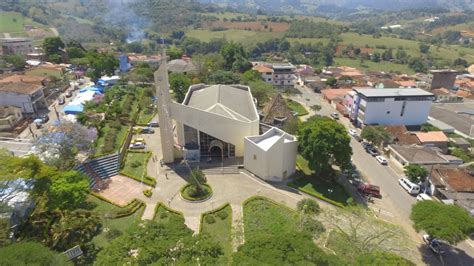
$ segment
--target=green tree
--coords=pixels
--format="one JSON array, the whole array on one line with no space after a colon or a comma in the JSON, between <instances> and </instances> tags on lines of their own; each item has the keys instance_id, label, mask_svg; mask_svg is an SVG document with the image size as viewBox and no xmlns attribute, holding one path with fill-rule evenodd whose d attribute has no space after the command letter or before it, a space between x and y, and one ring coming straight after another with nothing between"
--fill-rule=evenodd
<instances>
[{"instance_id":1,"label":"green tree","mask_svg":"<svg viewBox=\"0 0 474 266\"><path fill-rule=\"evenodd\" d=\"M198 235L194 236L191 230L184 225L184 220L171 216L170 220L159 224L153 221L146 222L141 225L136 225L123 235L113 240L103 249L98 254L95 263L98 265L115 265L130 264L143 265L147 264L166 265L192 265L196 264L207 265L215 265L223 254L222 246L206 235Z\"/></svg>"},{"instance_id":2,"label":"green tree","mask_svg":"<svg viewBox=\"0 0 474 266\"><path fill-rule=\"evenodd\" d=\"M380 62L381 56L379 52L374 52L371 56L371 61L375 62L377 62L375 63Z\"/></svg>"},{"instance_id":3,"label":"green tree","mask_svg":"<svg viewBox=\"0 0 474 266\"><path fill-rule=\"evenodd\" d=\"M253 81L248 84L251 90L252 96L256 99L259 106L263 106L270 98L274 96L276 92L272 85L263 81L259 80L260 81Z\"/></svg>"},{"instance_id":4,"label":"green tree","mask_svg":"<svg viewBox=\"0 0 474 266\"><path fill-rule=\"evenodd\" d=\"M175 46L171 46L167 51L167 53L169 56L171 60L178 59L182 57L183 53L183 51Z\"/></svg>"},{"instance_id":5,"label":"green tree","mask_svg":"<svg viewBox=\"0 0 474 266\"><path fill-rule=\"evenodd\" d=\"M423 73L421 72L426 72L427 68L427 66L424 62L422 58L413 58L409 60L408 64L410 68L416 72Z\"/></svg>"},{"instance_id":6,"label":"green tree","mask_svg":"<svg viewBox=\"0 0 474 266\"><path fill-rule=\"evenodd\" d=\"M262 76L261 75L258 71L254 70L246 70L241 76L241 83L247 85L251 82L257 81L261 81L262 80Z\"/></svg>"},{"instance_id":7,"label":"green tree","mask_svg":"<svg viewBox=\"0 0 474 266\"><path fill-rule=\"evenodd\" d=\"M0 248L0 258L2 265L52 265L50 266L56 265L60 266L65 265L72 265L64 254L55 252L50 250L42 245L38 243L32 242L18 242L5 247Z\"/></svg>"},{"instance_id":8,"label":"green tree","mask_svg":"<svg viewBox=\"0 0 474 266\"><path fill-rule=\"evenodd\" d=\"M184 99L191 84L191 80L190 79L187 75L179 73L171 73L169 77L170 87L173 91L175 96L175 99L178 103L182 103Z\"/></svg>"},{"instance_id":9,"label":"green tree","mask_svg":"<svg viewBox=\"0 0 474 266\"><path fill-rule=\"evenodd\" d=\"M331 87L335 87L337 84L337 79L334 77L329 77L326 81L326 85L327 85Z\"/></svg>"},{"instance_id":10,"label":"green tree","mask_svg":"<svg viewBox=\"0 0 474 266\"><path fill-rule=\"evenodd\" d=\"M113 54L104 53L100 53L95 51L87 53L87 57L89 62L90 69L87 71L86 75L90 77L93 82L96 82L103 75L114 75L115 71L119 64L119 62Z\"/></svg>"},{"instance_id":11,"label":"green tree","mask_svg":"<svg viewBox=\"0 0 474 266\"><path fill-rule=\"evenodd\" d=\"M470 234L474 233L474 218L465 210L455 205L448 205L434 201L418 201L412 208L411 219L414 223L414 228L418 231L423 230L427 232L430 236L447 241L452 244L458 243L468 238Z\"/></svg>"},{"instance_id":12,"label":"green tree","mask_svg":"<svg viewBox=\"0 0 474 266\"><path fill-rule=\"evenodd\" d=\"M89 193L89 181L86 176L79 172L70 170L62 173L58 175L58 177L53 180L49 189L49 205L51 209L69 210L73 210L82 204L83 204Z\"/></svg>"},{"instance_id":13,"label":"green tree","mask_svg":"<svg viewBox=\"0 0 474 266\"><path fill-rule=\"evenodd\" d=\"M419 45L419 49L421 53L426 54L427 54L430 48L430 45L425 43L420 43Z\"/></svg>"},{"instance_id":14,"label":"green tree","mask_svg":"<svg viewBox=\"0 0 474 266\"><path fill-rule=\"evenodd\" d=\"M240 81L240 76L237 74L231 71L217 70L209 75L207 78L207 82L210 84L238 84Z\"/></svg>"},{"instance_id":15,"label":"green tree","mask_svg":"<svg viewBox=\"0 0 474 266\"><path fill-rule=\"evenodd\" d=\"M26 62L24 58L18 55L7 55L3 57L5 61L6 62L12 65L15 69L20 70L24 69L26 65Z\"/></svg>"},{"instance_id":16,"label":"green tree","mask_svg":"<svg viewBox=\"0 0 474 266\"><path fill-rule=\"evenodd\" d=\"M333 163L344 168L349 166L352 153L352 150L350 144L350 138L344 126L338 123L334 120L327 117L318 117L316 116L309 119L302 126L299 131L298 137L299 143L299 148L302 155L309 163L309 167L318 174L326 174L331 172L331 163Z\"/></svg>"},{"instance_id":17,"label":"green tree","mask_svg":"<svg viewBox=\"0 0 474 266\"><path fill-rule=\"evenodd\" d=\"M76 47L72 46L74 47L67 47L66 50L67 53L69 58L71 59L76 58L82 58L86 56L86 53L80 48Z\"/></svg>"},{"instance_id":18,"label":"green tree","mask_svg":"<svg viewBox=\"0 0 474 266\"><path fill-rule=\"evenodd\" d=\"M367 126L365 127L364 127L361 133L361 137L369 142L378 146L387 141L390 139L390 135L385 129L383 126Z\"/></svg>"},{"instance_id":19,"label":"green tree","mask_svg":"<svg viewBox=\"0 0 474 266\"><path fill-rule=\"evenodd\" d=\"M393 253L389 252L379 251L368 253L364 253L357 257L353 265L358 266L371 266L386 265L409 266L413 266L417 265L408 260Z\"/></svg>"},{"instance_id":20,"label":"green tree","mask_svg":"<svg viewBox=\"0 0 474 266\"><path fill-rule=\"evenodd\" d=\"M315 245L311 237L307 234L296 232L282 232L272 235L266 234L257 234L246 240L244 244L239 247L237 252L233 255L233 265L337 265L341 262L335 256L327 255Z\"/></svg>"},{"instance_id":21,"label":"green tree","mask_svg":"<svg viewBox=\"0 0 474 266\"><path fill-rule=\"evenodd\" d=\"M415 183L421 182L425 182L428 175L428 173L427 169L422 166L418 165L413 165L411 164L404 167L404 172L406 176L407 176L409 180Z\"/></svg>"},{"instance_id":22,"label":"green tree","mask_svg":"<svg viewBox=\"0 0 474 266\"><path fill-rule=\"evenodd\" d=\"M238 71L244 69L245 72L249 68L245 69L247 65L248 68L248 55L245 51L242 45L238 43L230 42L231 43L227 43L221 48L220 53L224 59L224 66L226 70L233 70Z\"/></svg>"},{"instance_id":23,"label":"green tree","mask_svg":"<svg viewBox=\"0 0 474 266\"><path fill-rule=\"evenodd\" d=\"M49 37L44 39L43 44L43 49L47 58L52 61L52 57L57 60L59 55L60 57L63 49L65 48L65 44L63 42L60 37Z\"/></svg>"}]
</instances>

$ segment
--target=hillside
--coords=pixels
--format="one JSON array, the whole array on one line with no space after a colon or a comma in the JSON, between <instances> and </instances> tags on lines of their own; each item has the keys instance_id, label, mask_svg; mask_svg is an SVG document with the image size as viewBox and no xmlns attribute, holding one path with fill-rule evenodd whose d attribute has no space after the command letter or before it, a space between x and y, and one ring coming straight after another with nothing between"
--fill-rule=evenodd
<instances>
[{"instance_id":1,"label":"hillside","mask_svg":"<svg viewBox=\"0 0 474 266\"><path fill-rule=\"evenodd\" d=\"M350 13L366 9L374 9L391 11L418 8L434 7L446 8L455 11L460 11L474 8L474 2L470 0L389 0L385 1L375 0L283 0L279 1L265 0L197 0L202 3L209 3L218 5L222 7L227 7L249 11L261 10L267 12L293 13L300 14L312 14L316 13L329 15L339 13Z\"/></svg>"}]
</instances>

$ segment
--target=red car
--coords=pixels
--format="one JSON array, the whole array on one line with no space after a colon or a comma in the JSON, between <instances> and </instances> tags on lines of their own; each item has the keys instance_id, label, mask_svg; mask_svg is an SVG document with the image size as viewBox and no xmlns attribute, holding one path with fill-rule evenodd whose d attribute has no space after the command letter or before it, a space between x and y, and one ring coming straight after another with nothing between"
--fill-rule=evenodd
<instances>
[{"instance_id":1,"label":"red car","mask_svg":"<svg viewBox=\"0 0 474 266\"><path fill-rule=\"evenodd\" d=\"M367 183L363 183L358 186L358 191L363 194L368 195L375 197L380 198L382 197L380 193L380 187L375 185L372 185Z\"/></svg>"}]
</instances>

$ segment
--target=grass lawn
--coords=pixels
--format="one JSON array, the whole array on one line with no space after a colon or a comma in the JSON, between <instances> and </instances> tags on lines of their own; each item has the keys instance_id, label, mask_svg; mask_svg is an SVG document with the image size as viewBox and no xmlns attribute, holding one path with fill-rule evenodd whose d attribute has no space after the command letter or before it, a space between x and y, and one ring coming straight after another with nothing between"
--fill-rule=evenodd
<instances>
[{"instance_id":1,"label":"grass lawn","mask_svg":"<svg viewBox=\"0 0 474 266\"><path fill-rule=\"evenodd\" d=\"M146 162L150 155L150 153L137 152L132 152L128 151L126 156L124 166L121 172L122 172L128 176L133 177L137 179L139 179L146 175L146 166L147 168Z\"/></svg>"},{"instance_id":2,"label":"grass lawn","mask_svg":"<svg viewBox=\"0 0 474 266\"><path fill-rule=\"evenodd\" d=\"M260 31L262 32L254 31L250 31L233 29L220 31L213 31L206 29L195 29L186 31L186 36L196 38L202 41L207 42L213 39L225 39L229 41L239 42L246 46L248 46L259 42L263 42L270 39L283 37L284 33L280 32L268 32Z\"/></svg>"},{"instance_id":3,"label":"grass lawn","mask_svg":"<svg viewBox=\"0 0 474 266\"><path fill-rule=\"evenodd\" d=\"M113 219L107 219L103 218L101 221L103 228L108 228L109 231L115 229L124 233L127 229L141 221L141 215L144 209L143 206L133 214L125 217ZM87 200L96 206L90 210L102 215L112 214L124 209L119 207L101 200L93 196L89 196ZM99 247L103 247L107 245L109 241L106 237L106 232L102 231L93 238L92 242Z\"/></svg>"},{"instance_id":4,"label":"grass lawn","mask_svg":"<svg viewBox=\"0 0 474 266\"><path fill-rule=\"evenodd\" d=\"M244 232L246 241L256 234L269 234L293 232L297 230L298 217L294 211L282 205L277 204L264 198L256 198L245 203L243 207L244 217Z\"/></svg>"},{"instance_id":5,"label":"grass lawn","mask_svg":"<svg viewBox=\"0 0 474 266\"><path fill-rule=\"evenodd\" d=\"M217 241L223 246L225 254L230 257L232 250L231 238L232 222L232 210L229 204L226 207L216 212L206 214L203 218L201 233L206 233L213 237ZM206 217L213 216L215 221L215 223L210 224L206 222ZM222 212L224 212L228 214L225 219L222 219L217 215Z\"/></svg>"},{"instance_id":6,"label":"grass lawn","mask_svg":"<svg viewBox=\"0 0 474 266\"><path fill-rule=\"evenodd\" d=\"M292 111L296 112L298 116L303 116L308 114L308 112L304 106L298 102L294 101L290 99L287 99L286 102L288 106Z\"/></svg>"},{"instance_id":7,"label":"grass lawn","mask_svg":"<svg viewBox=\"0 0 474 266\"><path fill-rule=\"evenodd\" d=\"M183 215L173 212L169 210L161 204L160 204L156 210L155 215L153 220L157 222L158 223L167 223L171 221L178 220L182 220L184 224L184 219Z\"/></svg>"},{"instance_id":8,"label":"grass lawn","mask_svg":"<svg viewBox=\"0 0 474 266\"><path fill-rule=\"evenodd\" d=\"M350 197L350 196L341 185L331 179L325 179L315 176L313 171L309 170L308 163L301 155L298 155L297 160L297 164L301 171L297 175L296 180L288 184L290 186L309 194L321 199L340 206L346 205L347 201Z\"/></svg>"},{"instance_id":9,"label":"grass lawn","mask_svg":"<svg viewBox=\"0 0 474 266\"><path fill-rule=\"evenodd\" d=\"M383 61L376 63L369 60L365 60L362 64L358 59L343 58L337 57L334 59L335 65L340 66L345 66L354 67L360 70L376 71L393 72L397 72L409 74L413 74L416 73L405 64L396 64L391 62Z\"/></svg>"},{"instance_id":10,"label":"grass lawn","mask_svg":"<svg viewBox=\"0 0 474 266\"><path fill-rule=\"evenodd\" d=\"M40 24L35 22L30 18L28 18L19 13L15 12L0 12L0 31L1 33L6 32L10 33L24 31L24 29L23 25L27 24L28 25L33 25L39 27L44 27L44 26Z\"/></svg>"},{"instance_id":11,"label":"grass lawn","mask_svg":"<svg viewBox=\"0 0 474 266\"><path fill-rule=\"evenodd\" d=\"M34 68L25 72L26 75L35 76L54 76L58 78L61 78L61 72L57 70L53 69L50 69L42 67L37 67L39 68Z\"/></svg>"}]
</instances>

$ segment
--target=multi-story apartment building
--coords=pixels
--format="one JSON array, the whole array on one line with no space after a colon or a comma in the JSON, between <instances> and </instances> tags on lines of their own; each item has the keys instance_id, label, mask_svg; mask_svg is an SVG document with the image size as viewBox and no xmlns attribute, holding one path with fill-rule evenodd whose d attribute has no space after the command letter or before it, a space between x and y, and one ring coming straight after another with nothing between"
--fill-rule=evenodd
<instances>
[{"instance_id":1,"label":"multi-story apartment building","mask_svg":"<svg viewBox=\"0 0 474 266\"><path fill-rule=\"evenodd\" d=\"M22 108L22 114L33 114L42 109L47 108L47 104L45 99L43 90L45 86L36 84L21 82L14 83L8 83L0 84L0 106L14 106Z\"/></svg>"},{"instance_id":2,"label":"multi-story apartment building","mask_svg":"<svg viewBox=\"0 0 474 266\"><path fill-rule=\"evenodd\" d=\"M413 89L400 88L394 89L353 88L355 93L353 97L352 106L350 113L350 117L357 126L370 125L420 125L426 123L431 107L431 105L435 97L432 93L417 88Z\"/></svg>"},{"instance_id":3,"label":"multi-story apartment building","mask_svg":"<svg viewBox=\"0 0 474 266\"><path fill-rule=\"evenodd\" d=\"M253 68L261 74L263 79L268 83L270 83L276 86L294 86L297 81L297 78L295 74L296 68L295 66L289 63L285 64L275 64L259 63Z\"/></svg>"}]
</instances>

